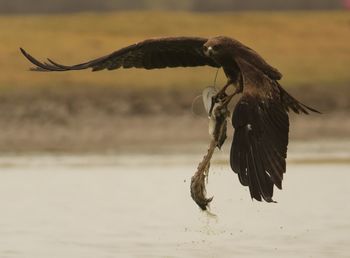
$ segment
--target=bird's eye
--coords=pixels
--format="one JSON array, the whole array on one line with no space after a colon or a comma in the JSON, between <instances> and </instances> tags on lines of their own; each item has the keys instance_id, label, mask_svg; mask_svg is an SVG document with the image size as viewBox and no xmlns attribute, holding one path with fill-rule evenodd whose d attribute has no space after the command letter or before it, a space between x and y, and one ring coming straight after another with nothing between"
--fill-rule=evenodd
<instances>
[{"instance_id":1,"label":"bird's eye","mask_svg":"<svg viewBox=\"0 0 350 258\"><path fill-rule=\"evenodd\" d=\"M205 53L208 49L208 47L207 46L203 46L203 50Z\"/></svg>"}]
</instances>

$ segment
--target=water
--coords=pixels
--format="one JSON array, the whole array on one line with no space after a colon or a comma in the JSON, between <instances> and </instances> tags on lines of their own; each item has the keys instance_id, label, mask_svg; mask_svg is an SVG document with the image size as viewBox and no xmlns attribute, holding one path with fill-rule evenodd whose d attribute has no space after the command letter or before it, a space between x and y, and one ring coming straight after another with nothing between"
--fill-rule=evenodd
<instances>
[{"instance_id":1,"label":"water","mask_svg":"<svg viewBox=\"0 0 350 258\"><path fill-rule=\"evenodd\" d=\"M291 146L290 157L283 191L275 191L276 204L259 203L250 199L248 190L240 185L235 174L229 170L223 154L219 155L211 169L207 195L215 195L210 210L218 216L214 217L201 212L191 199L189 189L190 179L201 157L199 153L183 155L169 153L148 155L134 154L113 155L63 156L38 155L26 156L3 156L0 160L0 258L8 258L56 258L148 257L350 257L350 186L350 167L348 145L324 156L324 150L309 144L308 156L302 154L305 146Z\"/></svg>"}]
</instances>

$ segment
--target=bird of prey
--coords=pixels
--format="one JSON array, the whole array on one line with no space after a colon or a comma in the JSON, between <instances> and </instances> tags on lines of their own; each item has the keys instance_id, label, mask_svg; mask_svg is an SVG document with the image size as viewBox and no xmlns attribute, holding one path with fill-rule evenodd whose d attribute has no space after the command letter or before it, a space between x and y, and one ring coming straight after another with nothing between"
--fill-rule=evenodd
<instances>
[{"instance_id":1,"label":"bird of prey","mask_svg":"<svg viewBox=\"0 0 350 258\"><path fill-rule=\"evenodd\" d=\"M274 185L281 190L283 175L286 171L286 163L289 127L289 119L288 114L290 110L296 113L318 112L295 99L282 88L279 81L283 76L278 70L270 65L256 52L235 39L223 36L219 36L211 38L189 37L169 37L146 40L120 49L112 53L90 61L70 66L60 64L50 59L45 62L40 62L21 48L23 55L36 66L33 70L42 71L57 71L57 72L86 69L90 68L94 71L99 71L104 69L111 70L122 68L134 68L155 69L173 67L186 67L207 66L222 68L228 80L221 90L213 98L213 103L223 100L227 102L235 95L240 93L241 96L232 113L232 125L234 129L234 135L230 152L230 164L233 171L237 173L241 185L249 187L251 198L260 201L272 202ZM235 88L234 93L229 94L226 90L230 85Z\"/></svg>"}]
</instances>

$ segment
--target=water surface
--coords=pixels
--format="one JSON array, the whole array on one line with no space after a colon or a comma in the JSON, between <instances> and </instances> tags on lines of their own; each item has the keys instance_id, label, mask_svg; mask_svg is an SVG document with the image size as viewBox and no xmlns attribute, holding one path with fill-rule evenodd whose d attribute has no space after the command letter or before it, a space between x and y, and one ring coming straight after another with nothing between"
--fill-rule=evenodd
<instances>
[{"instance_id":1,"label":"water surface","mask_svg":"<svg viewBox=\"0 0 350 258\"><path fill-rule=\"evenodd\" d=\"M225 152L217 155L209 176L208 195L215 195L210 210L218 216L213 217L201 212L190 198L189 183L202 153L179 154L175 153L88 155L79 156L51 155L6 156L0 157L0 258L49 258L155 257L350 257L350 251L350 186L350 167L348 145L337 144L330 152L311 144L291 146L287 171L283 191L275 191L276 204L259 203L250 199L248 190L240 185L236 176L228 167Z\"/></svg>"}]
</instances>

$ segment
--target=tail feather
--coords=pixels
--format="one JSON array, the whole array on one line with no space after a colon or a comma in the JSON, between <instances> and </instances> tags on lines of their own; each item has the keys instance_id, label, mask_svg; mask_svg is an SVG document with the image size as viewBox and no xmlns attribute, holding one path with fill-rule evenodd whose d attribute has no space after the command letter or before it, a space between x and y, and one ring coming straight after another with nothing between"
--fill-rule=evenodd
<instances>
[{"instance_id":1,"label":"tail feather","mask_svg":"<svg viewBox=\"0 0 350 258\"><path fill-rule=\"evenodd\" d=\"M279 92L280 90L280 95L282 102L284 106L287 111L291 110L296 113L298 114L302 113L307 114L309 114L310 111L313 112L321 114L321 112L304 104L300 102L290 95L287 91L283 89L281 85L278 84Z\"/></svg>"}]
</instances>

